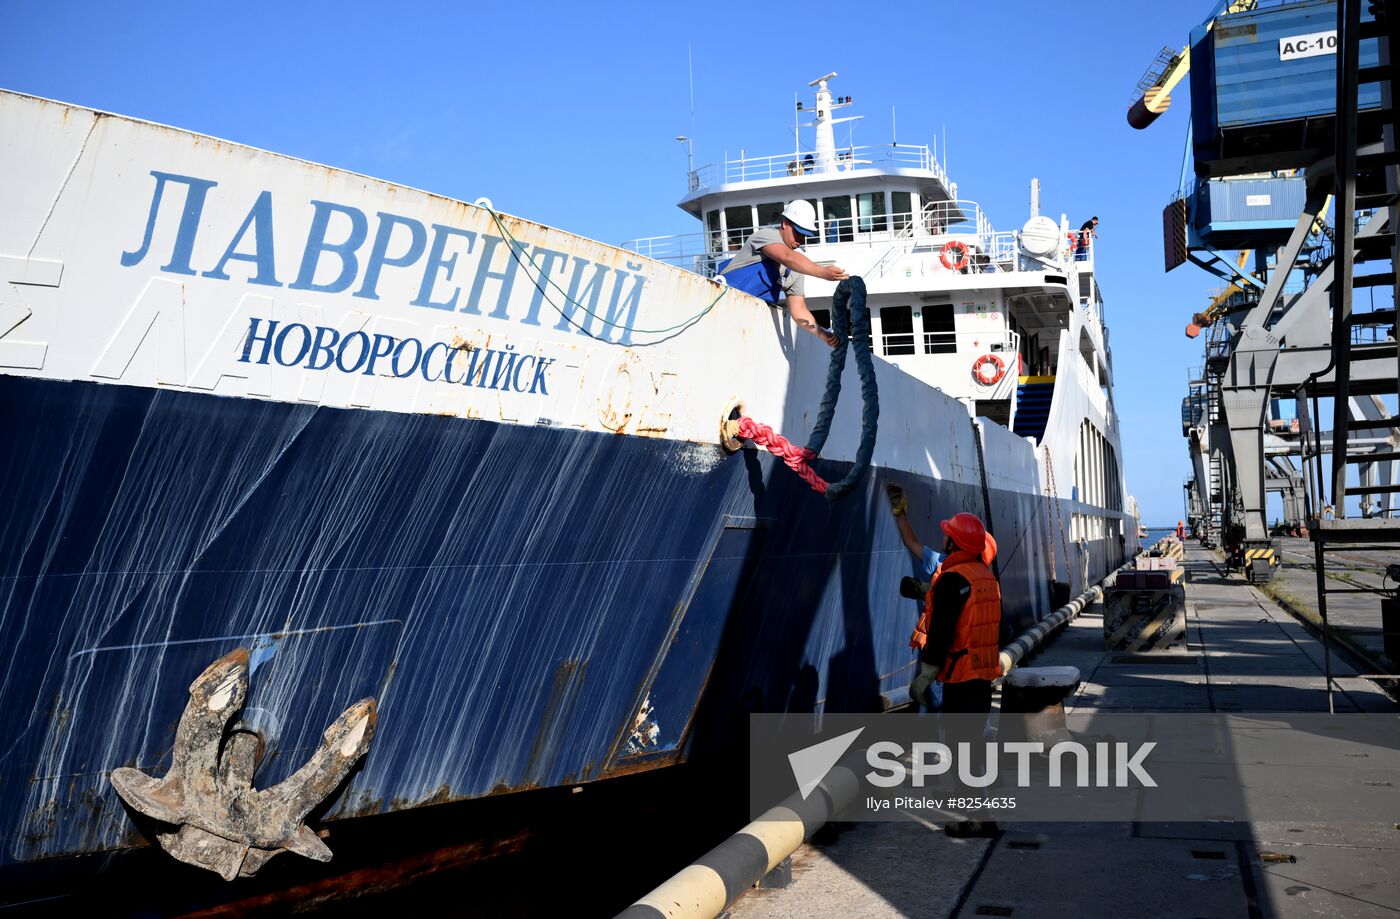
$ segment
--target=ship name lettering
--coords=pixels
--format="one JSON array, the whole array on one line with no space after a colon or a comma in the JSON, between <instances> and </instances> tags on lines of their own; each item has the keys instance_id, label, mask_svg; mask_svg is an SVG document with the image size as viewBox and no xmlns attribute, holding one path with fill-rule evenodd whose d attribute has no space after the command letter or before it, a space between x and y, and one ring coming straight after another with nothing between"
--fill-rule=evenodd
<instances>
[{"instance_id":1,"label":"ship name lettering","mask_svg":"<svg viewBox=\"0 0 1400 919\"><path fill-rule=\"evenodd\" d=\"M334 367L341 372L409 378L416 373L427 381L548 396L548 370L558 359L517 352L514 344L505 344L501 349L463 348L442 341L426 343L415 337L397 337L383 333L351 332L342 336L336 328L251 317L238 362L261 365L300 366L307 370L324 371ZM464 350L471 354L465 373L453 364Z\"/></svg>"},{"instance_id":2,"label":"ship name lettering","mask_svg":"<svg viewBox=\"0 0 1400 919\"><path fill-rule=\"evenodd\" d=\"M557 359L553 358L539 358L535 370L533 380L530 387L529 392L533 394L537 392L544 395L548 395L546 373L548 369Z\"/></svg>"},{"instance_id":3,"label":"ship name lettering","mask_svg":"<svg viewBox=\"0 0 1400 919\"><path fill-rule=\"evenodd\" d=\"M371 216L356 206L312 198L310 224L291 283L279 279L275 245L277 222L273 192L260 190L230 238L210 239L209 225L218 226L215 198L226 193L215 180L152 169L155 183L139 247L120 252L120 265L135 268L169 244L169 256L159 270L164 273L326 294L342 294L378 302L382 276L413 271L415 296L406 305L539 325L546 300L558 314L554 329L630 346L647 281L642 262L624 262L621 268L510 238L416 219L380 210ZM355 366L368 374L390 353L379 339L366 345ZM519 360L503 356L494 360L500 388L514 388ZM327 359L327 339L313 337L307 346L313 361ZM161 213L178 210L173 239L167 243L169 222ZM516 282L528 260L529 299ZM543 388L537 363L535 383ZM482 373L491 361L481 357Z\"/></svg>"},{"instance_id":4,"label":"ship name lettering","mask_svg":"<svg viewBox=\"0 0 1400 919\"><path fill-rule=\"evenodd\" d=\"M513 369L517 356L514 352L514 345L507 345L505 351L499 352L497 361L489 388L496 389L509 389L510 374Z\"/></svg>"}]
</instances>

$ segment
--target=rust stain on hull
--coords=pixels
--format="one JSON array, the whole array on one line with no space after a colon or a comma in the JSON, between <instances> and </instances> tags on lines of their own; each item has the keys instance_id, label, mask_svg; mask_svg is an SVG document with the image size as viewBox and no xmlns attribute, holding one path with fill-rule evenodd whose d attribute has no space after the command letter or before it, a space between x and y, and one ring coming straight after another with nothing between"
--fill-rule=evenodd
<instances>
[{"instance_id":1,"label":"rust stain on hull","mask_svg":"<svg viewBox=\"0 0 1400 919\"><path fill-rule=\"evenodd\" d=\"M439 849L369 867L354 869L338 875L186 914L190 918L237 917L277 912L311 912L330 904L350 901L360 897L383 893L424 879L441 872L463 869L477 863L522 851L535 835L527 831L497 840L479 841Z\"/></svg>"}]
</instances>

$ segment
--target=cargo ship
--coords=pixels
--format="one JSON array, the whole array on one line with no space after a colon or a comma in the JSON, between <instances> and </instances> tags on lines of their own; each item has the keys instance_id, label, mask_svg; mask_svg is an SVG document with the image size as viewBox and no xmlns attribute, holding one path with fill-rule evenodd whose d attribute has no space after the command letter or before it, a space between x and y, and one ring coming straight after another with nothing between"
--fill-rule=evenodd
<instances>
[{"instance_id":1,"label":"cargo ship","mask_svg":"<svg viewBox=\"0 0 1400 919\"><path fill-rule=\"evenodd\" d=\"M1035 216L1017 233L996 232L926 147L836 150L828 135L812 151L693 171L682 207L705 221L707 246L692 270L473 204L189 132L7 91L0 102L0 457L8 496L0 547L0 879L80 855L150 844L154 832L114 788L113 775L173 776L191 760L189 726L224 705L260 754L240 766L258 790L297 780L359 700L374 700L374 724L348 732L368 750L317 810L328 821L598 779L677 763L742 736L747 711L865 710L898 699L913 670L907 640L917 609L897 588L913 567L883 496L887 482L903 484L921 535L958 510L984 515L998 540L1008 633L1031 624L1134 550L1136 523L1125 513L1109 351L1094 255L1061 221ZM881 414L868 472L839 500L827 500L768 452L720 442L737 406L800 444L811 432L832 349L763 304L708 277L713 259L787 198L816 200L824 235L809 250L867 279ZM826 444L810 468L830 482L851 472L862 438L861 390L851 361ZM257 869L246 841L214 868L229 877ZM194 817L155 828L166 838L211 830ZM823 82L815 112L828 120L836 103ZM304 839L289 850L329 856ZM205 753L232 750L204 734Z\"/></svg>"}]
</instances>

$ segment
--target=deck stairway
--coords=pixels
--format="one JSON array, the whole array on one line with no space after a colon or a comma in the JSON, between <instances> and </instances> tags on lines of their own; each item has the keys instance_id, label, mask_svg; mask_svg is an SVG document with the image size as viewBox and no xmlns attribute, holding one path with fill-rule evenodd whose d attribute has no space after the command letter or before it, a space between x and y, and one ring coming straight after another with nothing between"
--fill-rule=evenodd
<instances>
[{"instance_id":1,"label":"deck stairway","mask_svg":"<svg viewBox=\"0 0 1400 919\"><path fill-rule=\"evenodd\" d=\"M1019 436L1033 438L1038 442L1043 438L1049 415L1054 392L1054 377L1021 377L1017 392L1017 405L1014 422L1013 432Z\"/></svg>"}]
</instances>

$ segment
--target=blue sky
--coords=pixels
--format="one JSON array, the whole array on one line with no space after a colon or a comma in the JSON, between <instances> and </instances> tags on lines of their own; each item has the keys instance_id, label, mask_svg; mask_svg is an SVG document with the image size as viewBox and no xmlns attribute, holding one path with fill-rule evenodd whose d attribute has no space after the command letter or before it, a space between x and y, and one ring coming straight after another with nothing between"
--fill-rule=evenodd
<instances>
[{"instance_id":1,"label":"blue sky","mask_svg":"<svg viewBox=\"0 0 1400 919\"><path fill-rule=\"evenodd\" d=\"M1160 212L1178 184L1188 107L1184 98L1147 132L1133 131L1123 118L1133 85L1159 49L1180 46L1212 4L1000 2L761 5L618 4L84 3L0 1L0 86L181 127L463 199L489 196L499 209L607 241L697 230L698 224L672 206L685 190L685 149L674 136L694 133L697 165L739 152L770 155L791 149L792 99L813 78L835 69L834 91L855 97L856 143L887 143L895 106L900 142L928 143L947 130L946 163L963 196L980 202L999 229L1016 229L1027 215L1029 179L1041 178L1043 211L1075 222L1100 215L1100 281L1107 303L1129 491L1138 496L1148 524L1174 523L1181 514L1181 481L1190 472L1178 415L1189 368L1200 362L1200 346L1181 331L1216 282L1191 265L1163 274ZM694 59L695 118L691 131L687 50Z\"/></svg>"}]
</instances>

